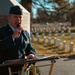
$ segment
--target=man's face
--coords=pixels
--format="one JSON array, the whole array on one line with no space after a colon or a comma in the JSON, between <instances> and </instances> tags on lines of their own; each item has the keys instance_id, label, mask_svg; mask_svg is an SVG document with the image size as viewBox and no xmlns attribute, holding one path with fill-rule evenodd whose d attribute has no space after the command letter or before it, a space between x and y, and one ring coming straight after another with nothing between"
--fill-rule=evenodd
<instances>
[{"instance_id":1,"label":"man's face","mask_svg":"<svg viewBox=\"0 0 75 75\"><path fill-rule=\"evenodd\" d=\"M22 15L10 14L8 20L12 27L15 28L17 27L17 24L21 24L22 16Z\"/></svg>"}]
</instances>

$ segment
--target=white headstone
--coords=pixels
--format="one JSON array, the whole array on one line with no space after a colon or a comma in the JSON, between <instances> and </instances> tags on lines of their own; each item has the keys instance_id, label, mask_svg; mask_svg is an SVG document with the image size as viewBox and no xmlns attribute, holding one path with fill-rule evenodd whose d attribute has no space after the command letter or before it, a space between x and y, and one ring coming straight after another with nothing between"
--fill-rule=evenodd
<instances>
[{"instance_id":1,"label":"white headstone","mask_svg":"<svg viewBox=\"0 0 75 75\"><path fill-rule=\"evenodd\" d=\"M62 34L62 39L64 39L65 34Z\"/></svg>"},{"instance_id":2,"label":"white headstone","mask_svg":"<svg viewBox=\"0 0 75 75\"><path fill-rule=\"evenodd\" d=\"M62 49L65 50L66 46L66 41L63 41L63 44Z\"/></svg>"},{"instance_id":3,"label":"white headstone","mask_svg":"<svg viewBox=\"0 0 75 75\"><path fill-rule=\"evenodd\" d=\"M34 35L32 33L31 40L34 41Z\"/></svg>"},{"instance_id":4,"label":"white headstone","mask_svg":"<svg viewBox=\"0 0 75 75\"><path fill-rule=\"evenodd\" d=\"M48 37L48 44L51 44L51 37Z\"/></svg>"},{"instance_id":5,"label":"white headstone","mask_svg":"<svg viewBox=\"0 0 75 75\"><path fill-rule=\"evenodd\" d=\"M57 38L55 36L54 41L55 46L57 43Z\"/></svg>"},{"instance_id":6,"label":"white headstone","mask_svg":"<svg viewBox=\"0 0 75 75\"><path fill-rule=\"evenodd\" d=\"M58 38L57 43L58 49L60 46L60 38L59 40Z\"/></svg>"},{"instance_id":7,"label":"white headstone","mask_svg":"<svg viewBox=\"0 0 75 75\"><path fill-rule=\"evenodd\" d=\"M44 35L43 40L44 45L46 42L46 37Z\"/></svg>"},{"instance_id":8,"label":"white headstone","mask_svg":"<svg viewBox=\"0 0 75 75\"><path fill-rule=\"evenodd\" d=\"M73 42L70 42L70 52L74 51L73 50Z\"/></svg>"},{"instance_id":9,"label":"white headstone","mask_svg":"<svg viewBox=\"0 0 75 75\"><path fill-rule=\"evenodd\" d=\"M75 39L73 38L75 38L75 33L71 33L71 38Z\"/></svg>"},{"instance_id":10,"label":"white headstone","mask_svg":"<svg viewBox=\"0 0 75 75\"><path fill-rule=\"evenodd\" d=\"M39 42L39 38L40 39L38 34L37 38L37 42Z\"/></svg>"}]
</instances>

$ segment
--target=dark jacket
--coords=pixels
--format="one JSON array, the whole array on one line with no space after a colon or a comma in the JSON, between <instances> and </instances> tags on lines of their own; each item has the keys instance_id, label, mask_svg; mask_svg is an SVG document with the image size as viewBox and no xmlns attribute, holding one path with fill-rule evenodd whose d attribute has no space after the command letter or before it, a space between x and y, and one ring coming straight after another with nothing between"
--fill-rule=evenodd
<instances>
[{"instance_id":1,"label":"dark jacket","mask_svg":"<svg viewBox=\"0 0 75 75\"><path fill-rule=\"evenodd\" d=\"M27 31L24 32L24 35L25 33L28 39L29 43L27 42L26 44L25 40L22 35L20 35L20 39L18 43L16 43L16 40L13 40L12 37L13 32L9 25L8 24L4 27L0 28L0 64L5 61L8 60L14 59L23 58L24 54L25 51L25 55L29 55L30 53L35 54L35 51L32 46L29 39L29 35Z\"/></svg>"}]
</instances>

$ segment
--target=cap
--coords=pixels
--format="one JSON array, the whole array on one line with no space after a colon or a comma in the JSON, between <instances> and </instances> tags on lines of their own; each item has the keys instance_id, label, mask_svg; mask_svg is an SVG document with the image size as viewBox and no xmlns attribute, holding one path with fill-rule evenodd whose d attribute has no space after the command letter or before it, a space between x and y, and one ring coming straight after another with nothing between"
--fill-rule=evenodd
<instances>
[{"instance_id":1,"label":"cap","mask_svg":"<svg viewBox=\"0 0 75 75\"><path fill-rule=\"evenodd\" d=\"M11 8L10 6L9 14L13 14L22 15L22 9L18 6L12 6Z\"/></svg>"}]
</instances>

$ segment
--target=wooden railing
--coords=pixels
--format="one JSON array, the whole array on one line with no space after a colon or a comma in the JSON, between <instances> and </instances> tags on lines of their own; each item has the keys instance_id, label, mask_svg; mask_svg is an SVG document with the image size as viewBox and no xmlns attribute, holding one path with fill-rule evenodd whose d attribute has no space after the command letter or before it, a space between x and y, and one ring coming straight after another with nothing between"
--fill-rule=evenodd
<instances>
[{"instance_id":1,"label":"wooden railing","mask_svg":"<svg viewBox=\"0 0 75 75\"><path fill-rule=\"evenodd\" d=\"M49 75L53 74L52 73L53 68L54 64L54 63L57 61L55 60L60 58L56 56L46 56L42 57L36 57L36 59L30 59L28 60L22 59L8 60L6 61L1 64L0 63L0 67L8 67L9 75L11 75L15 73L19 73L17 72L12 72L11 67L12 66L18 66L23 65L21 73L21 75L25 75L24 74L25 71L29 71L29 68L32 68L33 74L34 75L36 75L36 67L50 66L50 68ZM51 61L51 64L41 65L36 66L37 61L38 62L42 62L43 61Z\"/></svg>"}]
</instances>

